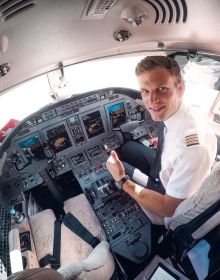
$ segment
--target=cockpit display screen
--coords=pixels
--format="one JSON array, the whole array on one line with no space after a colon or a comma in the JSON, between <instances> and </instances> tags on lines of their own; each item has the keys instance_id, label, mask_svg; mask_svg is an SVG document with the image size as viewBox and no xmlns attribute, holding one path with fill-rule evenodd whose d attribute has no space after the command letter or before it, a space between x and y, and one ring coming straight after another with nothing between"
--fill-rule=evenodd
<instances>
[{"instance_id":1,"label":"cockpit display screen","mask_svg":"<svg viewBox=\"0 0 220 280\"><path fill-rule=\"evenodd\" d=\"M82 163L86 161L86 155L85 157L84 153L79 153L71 157L72 161L74 165L80 165L78 164Z\"/></svg>"},{"instance_id":2,"label":"cockpit display screen","mask_svg":"<svg viewBox=\"0 0 220 280\"><path fill-rule=\"evenodd\" d=\"M67 132L64 124L61 125L56 127L55 127L47 131L47 136L49 140L49 144L54 153L57 153L66 149L72 146L70 139Z\"/></svg>"},{"instance_id":3,"label":"cockpit display screen","mask_svg":"<svg viewBox=\"0 0 220 280\"><path fill-rule=\"evenodd\" d=\"M100 111L96 111L82 117L82 120L84 124L88 137L88 138L92 138L99 135L104 132L105 132L104 127L102 120Z\"/></svg>"},{"instance_id":4,"label":"cockpit display screen","mask_svg":"<svg viewBox=\"0 0 220 280\"><path fill-rule=\"evenodd\" d=\"M19 143L20 148L22 149L26 156L29 160L36 159L41 159L45 157L44 154L43 148L41 145L37 136L33 136L27 139L26 139Z\"/></svg>"},{"instance_id":5,"label":"cockpit display screen","mask_svg":"<svg viewBox=\"0 0 220 280\"><path fill-rule=\"evenodd\" d=\"M126 121L126 114L125 109L124 102L122 102L108 106L107 107L107 108L110 118L112 125L113 129L114 128L123 123Z\"/></svg>"},{"instance_id":6,"label":"cockpit display screen","mask_svg":"<svg viewBox=\"0 0 220 280\"><path fill-rule=\"evenodd\" d=\"M39 141L37 136L33 136L33 137L27 139L22 141L22 142L19 143L20 148L29 148L33 146L40 145Z\"/></svg>"},{"instance_id":7,"label":"cockpit display screen","mask_svg":"<svg viewBox=\"0 0 220 280\"><path fill-rule=\"evenodd\" d=\"M87 152L90 158L92 158L96 157L96 156L101 154L102 152L99 145L95 145L97 146L94 146L88 149Z\"/></svg>"}]
</instances>

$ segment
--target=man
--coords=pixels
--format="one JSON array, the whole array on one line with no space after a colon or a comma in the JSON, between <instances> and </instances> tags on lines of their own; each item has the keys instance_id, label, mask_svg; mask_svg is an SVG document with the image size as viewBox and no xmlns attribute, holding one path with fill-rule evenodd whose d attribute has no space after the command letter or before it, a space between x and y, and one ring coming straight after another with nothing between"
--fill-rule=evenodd
<instances>
[{"instance_id":1,"label":"man","mask_svg":"<svg viewBox=\"0 0 220 280\"><path fill-rule=\"evenodd\" d=\"M152 150L137 142L127 142L122 149L122 156L123 160L138 168L147 175L144 184L140 185L136 183L131 179L126 176L127 169L119 159L115 151L112 151L106 165L110 173L122 188L144 208L163 217L167 217L172 216L177 206L185 199L193 195L199 188L203 180L208 174L214 162L217 148L216 138L205 120L183 101L183 96L185 88L180 69L176 61L170 58L163 56L149 56L140 61L136 68L136 73L140 88L143 103L154 121L160 122L159 128L164 126L162 133L161 140L159 139L157 155ZM154 138L153 147L157 146L157 140ZM142 187L146 184L146 188Z\"/></svg>"}]
</instances>

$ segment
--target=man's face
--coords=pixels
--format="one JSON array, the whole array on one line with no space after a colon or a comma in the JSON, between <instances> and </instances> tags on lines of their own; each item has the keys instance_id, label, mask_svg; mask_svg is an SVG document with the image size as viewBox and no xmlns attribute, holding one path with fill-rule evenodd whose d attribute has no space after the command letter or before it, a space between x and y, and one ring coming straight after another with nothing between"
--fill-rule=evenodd
<instances>
[{"instance_id":1,"label":"man's face","mask_svg":"<svg viewBox=\"0 0 220 280\"><path fill-rule=\"evenodd\" d=\"M169 71L161 67L158 67L153 70L146 71L142 73L142 74L138 76L138 80L142 97L143 102L145 106L149 112L151 116L154 121L162 121L166 120L175 113L178 109L180 105L182 96L184 92L184 86L183 82L177 82L176 78L172 76Z\"/></svg>"}]
</instances>

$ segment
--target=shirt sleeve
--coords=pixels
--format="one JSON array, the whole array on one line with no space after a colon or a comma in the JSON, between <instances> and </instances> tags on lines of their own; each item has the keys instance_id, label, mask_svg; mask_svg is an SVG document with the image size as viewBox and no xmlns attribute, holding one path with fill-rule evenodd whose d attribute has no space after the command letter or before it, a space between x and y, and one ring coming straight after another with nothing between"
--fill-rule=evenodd
<instances>
[{"instance_id":1,"label":"shirt sleeve","mask_svg":"<svg viewBox=\"0 0 220 280\"><path fill-rule=\"evenodd\" d=\"M198 146L187 147L183 152L177 159L174 166L173 165L173 170L168 182L166 189L166 194L175 198L184 199L189 197L195 193L200 186L202 182L209 172L211 167L211 162L209 154L207 149L203 146L198 145Z\"/></svg>"}]
</instances>

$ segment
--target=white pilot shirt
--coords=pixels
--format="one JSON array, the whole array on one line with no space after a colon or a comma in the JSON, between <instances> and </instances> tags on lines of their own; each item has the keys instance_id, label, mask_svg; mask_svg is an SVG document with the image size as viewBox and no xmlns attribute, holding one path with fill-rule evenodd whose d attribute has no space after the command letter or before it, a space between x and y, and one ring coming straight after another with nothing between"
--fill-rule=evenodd
<instances>
[{"instance_id":1,"label":"white pilot shirt","mask_svg":"<svg viewBox=\"0 0 220 280\"><path fill-rule=\"evenodd\" d=\"M163 150L161 158L161 164L160 179L168 195L176 198L183 199L190 197L197 191L205 177L208 175L214 162L217 149L217 139L208 124L208 120L188 104L182 102L181 106L175 114L171 116L168 120L164 121L165 125Z\"/></svg>"}]
</instances>

